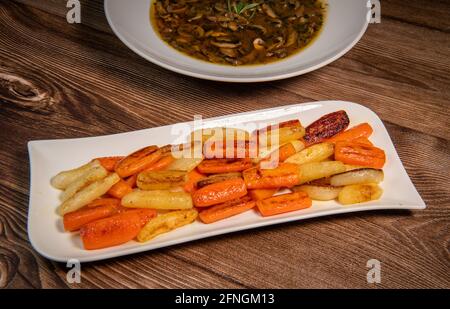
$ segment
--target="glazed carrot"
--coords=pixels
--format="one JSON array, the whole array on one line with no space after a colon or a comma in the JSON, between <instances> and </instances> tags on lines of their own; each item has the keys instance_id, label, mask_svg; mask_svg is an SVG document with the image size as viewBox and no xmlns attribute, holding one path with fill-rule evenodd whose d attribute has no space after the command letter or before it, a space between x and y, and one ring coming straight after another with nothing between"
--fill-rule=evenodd
<instances>
[{"instance_id":1,"label":"glazed carrot","mask_svg":"<svg viewBox=\"0 0 450 309\"><path fill-rule=\"evenodd\" d=\"M255 167L244 171L243 176L245 183L248 189L277 189L283 187L293 187L299 183L299 178L298 169L297 165L288 163L280 163L278 168L273 169L261 170Z\"/></svg>"},{"instance_id":2,"label":"glazed carrot","mask_svg":"<svg viewBox=\"0 0 450 309\"><path fill-rule=\"evenodd\" d=\"M203 160L197 167L200 173L207 174L229 173L230 172L239 172L252 167L252 162L248 159L212 159L208 160Z\"/></svg>"},{"instance_id":3,"label":"glazed carrot","mask_svg":"<svg viewBox=\"0 0 450 309\"><path fill-rule=\"evenodd\" d=\"M352 142L357 143L364 144L369 146L373 146L373 143L366 137L360 137L358 138L357 138L353 140L352 141Z\"/></svg>"},{"instance_id":4,"label":"glazed carrot","mask_svg":"<svg viewBox=\"0 0 450 309\"><path fill-rule=\"evenodd\" d=\"M252 197L253 200L257 201L261 200L266 199L273 196L278 190L278 188L276 189L261 189L249 190L249 196Z\"/></svg>"},{"instance_id":5,"label":"glazed carrot","mask_svg":"<svg viewBox=\"0 0 450 309\"><path fill-rule=\"evenodd\" d=\"M92 208L109 205L115 206L119 206L120 204L120 199L114 198L99 198L86 205L86 207L91 208Z\"/></svg>"},{"instance_id":6,"label":"glazed carrot","mask_svg":"<svg viewBox=\"0 0 450 309\"><path fill-rule=\"evenodd\" d=\"M120 181L115 184L109 189L107 193L112 196L116 198L120 199L127 194L133 191L132 187L124 180L122 178Z\"/></svg>"},{"instance_id":7,"label":"glazed carrot","mask_svg":"<svg viewBox=\"0 0 450 309\"><path fill-rule=\"evenodd\" d=\"M234 178L223 181L211 184L197 190L192 193L192 198L193 202L196 207L206 207L226 202L247 195L247 189L244 182L241 178Z\"/></svg>"},{"instance_id":8,"label":"glazed carrot","mask_svg":"<svg viewBox=\"0 0 450 309\"><path fill-rule=\"evenodd\" d=\"M208 224L239 214L251 209L256 206L256 202L252 200L248 195L244 197L236 200L231 201L221 204L213 206L200 212L199 217L202 222Z\"/></svg>"},{"instance_id":9,"label":"glazed carrot","mask_svg":"<svg viewBox=\"0 0 450 309\"><path fill-rule=\"evenodd\" d=\"M136 187L137 179L138 174L133 174L135 175L130 176L124 180L131 188L135 188Z\"/></svg>"},{"instance_id":10,"label":"glazed carrot","mask_svg":"<svg viewBox=\"0 0 450 309\"><path fill-rule=\"evenodd\" d=\"M115 171L120 177L124 178L140 172L147 169L160 159L162 155L162 151L156 146L148 146L133 153L124 158L117 163L115 167Z\"/></svg>"},{"instance_id":11,"label":"glazed carrot","mask_svg":"<svg viewBox=\"0 0 450 309\"><path fill-rule=\"evenodd\" d=\"M263 200L256 202L259 212L265 217L293 211L308 208L312 206L312 202L306 193L302 192L296 192L294 193L286 194L273 197Z\"/></svg>"},{"instance_id":12,"label":"glazed carrot","mask_svg":"<svg viewBox=\"0 0 450 309\"><path fill-rule=\"evenodd\" d=\"M84 225L91 222L101 219L109 217L117 213L121 207L120 204L106 204L106 205L95 207L83 207L83 208L73 212L65 214L63 218L64 229L67 231L74 231L80 229Z\"/></svg>"},{"instance_id":13,"label":"glazed carrot","mask_svg":"<svg viewBox=\"0 0 450 309\"><path fill-rule=\"evenodd\" d=\"M371 126L367 123L362 123L351 128L332 137L327 140L328 141L326 142L335 143L339 141L352 141L358 138L363 137L367 138L370 137L373 132L373 130Z\"/></svg>"},{"instance_id":14,"label":"glazed carrot","mask_svg":"<svg viewBox=\"0 0 450 309\"><path fill-rule=\"evenodd\" d=\"M352 142L348 142L340 141L335 144L335 160L340 161L346 164L362 166L369 167L377 169L381 169L384 165L386 161L385 153L382 149L364 144Z\"/></svg>"},{"instance_id":15,"label":"glazed carrot","mask_svg":"<svg viewBox=\"0 0 450 309\"><path fill-rule=\"evenodd\" d=\"M115 170L114 169L117 163L125 157L122 156L114 156L110 157L101 157L94 160L98 160L103 167L107 170L111 172Z\"/></svg>"},{"instance_id":16,"label":"glazed carrot","mask_svg":"<svg viewBox=\"0 0 450 309\"><path fill-rule=\"evenodd\" d=\"M321 143L346 130L350 122L347 114L344 110L340 110L323 116L306 127L306 132L304 138L305 143L306 141L306 146L310 146L314 144Z\"/></svg>"},{"instance_id":17,"label":"glazed carrot","mask_svg":"<svg viewBox=\"0 0 450 309\"><path fill-rule=\"evenodd\" d=\"M141 209L137 210L131 210L89 223L83 226L80 231L80 235L85 249L89 250L105 248L121 244L129 241L136 237L146 223L157 214L155 210L147 209Z\"/></svg>"},{"instance_id":18,"label":"glazed carrot","mask_svg":"<svg viewBox=\"0 0 450 309\"><path fill-rule=\"evenodd\" d=\"M175 161L175 158L171 155L164 155L155 163L148 168L143 171L155 171L162 170L168 167L171 163Z\"/></svg>"},{"instance_id":19,"label":"glazed carrot","mask_svg":"<svg viewBox=\"0 0 450 309\"><path fill-rule=\"evenodd\" d=\"M198 172L197 169L194 169L187 174L187 180L183 187L184 191L189 193L194 191L196 187L197 182L202 179L206 177L206 176Z\"/></svg>"}]
</instances>

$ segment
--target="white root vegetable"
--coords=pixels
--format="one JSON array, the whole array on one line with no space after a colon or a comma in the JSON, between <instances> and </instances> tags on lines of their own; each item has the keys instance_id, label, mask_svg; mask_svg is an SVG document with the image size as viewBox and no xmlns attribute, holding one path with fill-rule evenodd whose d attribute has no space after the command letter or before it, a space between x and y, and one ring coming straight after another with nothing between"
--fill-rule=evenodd
<instances>
[{"instance_id":1,"label":"white root vegetable","mask_svg":"<svg viewBox=\"0 0 450 309\"><path fill-rule=\"evenodd\" d=\"M94 160L77 168L65 171L59 173L51 179L51 185L55 188L62 190L66 189L69 185L82 175L88 170L97 166L101 166L100 162L98 160Z\"/></svg>"},{"instance_id":2,"label":"white root vegetable","mask_svg":"<svg viewBox=\"0 0 450 309\"><path fill-rule=\"evenodd\" d=\"M310 198L314 200L325 201L333 200L337 198L339 194L342 189L342 187L327 186L325 185L321 186L317 185L300 185L302 186L297 186L293 188L293 192L297 192L301 191L307 193Z\"/></svg>"},{"instance_id":3,"label":"white root vegetable","mask_svg":"<svg viewBox=\"0 0 450 309\"><path fill-rule=\"evenodd\" d=\"M330 184L333 186L343 186L357 184L374 183L378 183L382 182L384 178L384 174L382 170L376 169L366 168L361 169L357 169L346 172L336 175L332 176L330 179Z\"/></svg>"},{"instance_id":4,"label":"white root vegetable","mask_svg":"<svg viewBox=\"0 0 450 309\"><path fill-rule=\"evenodd\" d=\"M176 192L165 190L139 191L139 190L128 194L123 197L121 202L124 207L135 208L144 208L159 209L174 210L189 209L193 208L193 204L191 194L184 192Z\"/></svg>"},{"instance_id":5,"label":"white root vegetable","mask_svg":"<svg viewBox=\"0 0 450 309\"><path fill-rule=\"evenodd\" d=\"M299 165L314 162L319 162L323 161L327 159L334 154L334 144L330 143L321 143L319 144L313 145L289 157L285 162L299 164Z\"/></svg>"},{"instance_id":6,"label":"white root vegetable","mask_svg":"<svg viewBox=\"0 0 450 309\"><path fill-rule=\"evenodd\" d=\"M366 202L379 199L383 192L381 188L375 182L370 184L366 184L350 185L344 187L340 192L338 196L338 201L343 204L347 205L359 203Z\"/></svg>"},{"instance_id":7,"label":"white root vegetable","mask_svg":"<svg viewBox=\"0 0 450 309\"><path fill-rule=\"evenodd\" d=\"M101 166L96 166L88 170L78 178L74 181L65 189L60 196L60 200L63 202L67 200L77 193L80 190L84 187L93 182L104 178L108 175L108 171L104 167L100 165Z\"/></svg>"}]
</instances>

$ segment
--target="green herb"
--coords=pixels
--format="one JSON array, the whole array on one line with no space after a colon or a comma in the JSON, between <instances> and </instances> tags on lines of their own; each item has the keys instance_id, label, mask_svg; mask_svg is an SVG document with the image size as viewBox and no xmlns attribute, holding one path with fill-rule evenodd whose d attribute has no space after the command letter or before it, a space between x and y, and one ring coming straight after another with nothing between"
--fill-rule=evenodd
<instances>
[{"instance_id":1,"label":"green herb","mask_svg":"<svg viewBox=\"0 0 450 309\"><path fill-rule=\"evenodd\" d=\"M251 3L249 4L243 1L238 1L240 2L236 4L236 3L231 4L231 1L229 0L227 1L228 5L228 8L229 12L233 12L234 11L235 13L240 15L241 14L248 10L254 9L255 8L264 2Z\"/></svg>"}]
</instances>

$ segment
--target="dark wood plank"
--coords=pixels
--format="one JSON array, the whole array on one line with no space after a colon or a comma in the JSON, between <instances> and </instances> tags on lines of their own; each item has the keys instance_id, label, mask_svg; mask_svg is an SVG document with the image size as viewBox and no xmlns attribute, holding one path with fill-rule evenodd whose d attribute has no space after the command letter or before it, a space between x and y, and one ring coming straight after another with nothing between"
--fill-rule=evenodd
<instances>
[{"instance_id":1,"label":"dark wood plank","mask_svg":"<svg viewBox=\"0 0 450 309\"><path fill-rule=\"evenodd\" d=\"M405 9L400 1L386 1L386 16L380 25L371 25L363 40L346 56L321 70L289 80L263 84L233 85L199 80L178 75L146 62L125 47L111 32L104 16L102 1L82 1L83 25L68 25L65 20L65 0L0 2L0 138L3 142L0 152L0 287L67 287L76 288L109 287L117 288L156 287L367 287L365 265L368 259L377 257L382 263L382 287L450 287L449 229L450 193L448 178L450 171L450 129L449 104L450 42L447 33L448 21L443 15L450 5L445 1L436 1L434 7L423 1L415 0ZM83 265L82 284L67 285L65 265L48 261L34 251L28 241L26 228L29 180L26 141L34 139L76 137L115 133L190 120L195 113L208 117L275 106L324 99L341 99L362 103L376 111L385 122L408 172L428 206L427 210L412 212L386 211L321 218L227 235L127 257ZM427 20L424 15L434 13L434 20ZM407 12L420 8L412 17Z\"/></svg>"}]
</instances>

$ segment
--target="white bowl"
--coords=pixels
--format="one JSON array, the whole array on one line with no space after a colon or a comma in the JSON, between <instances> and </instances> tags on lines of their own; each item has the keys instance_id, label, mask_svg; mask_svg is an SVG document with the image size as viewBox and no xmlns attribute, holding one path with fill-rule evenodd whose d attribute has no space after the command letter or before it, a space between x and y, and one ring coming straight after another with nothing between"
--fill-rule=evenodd
<instances>
[{"instance_id":1,"label":"white bowl","mask_svg":"<svg viewBox=\"0 0 450 309\"><path fill-rule=\"evenodd\" d=\"M109 23L115 34L131 49L144 58L167 69L183 74L199 78L229 82L258 82L282 79L299 75L315 70L328 64L342 56L354 46L361 38L368 26L367 17L369 10L366 0L327 0L328 10L323 28L317 39L301 52L286 59L269 64L237 67L214 64L187 56L181 53L162 41L151 24L149 12L152 0L135 0L131 1L115 0L105 0L105 12Z\"/></svg>"}]
</instances>

